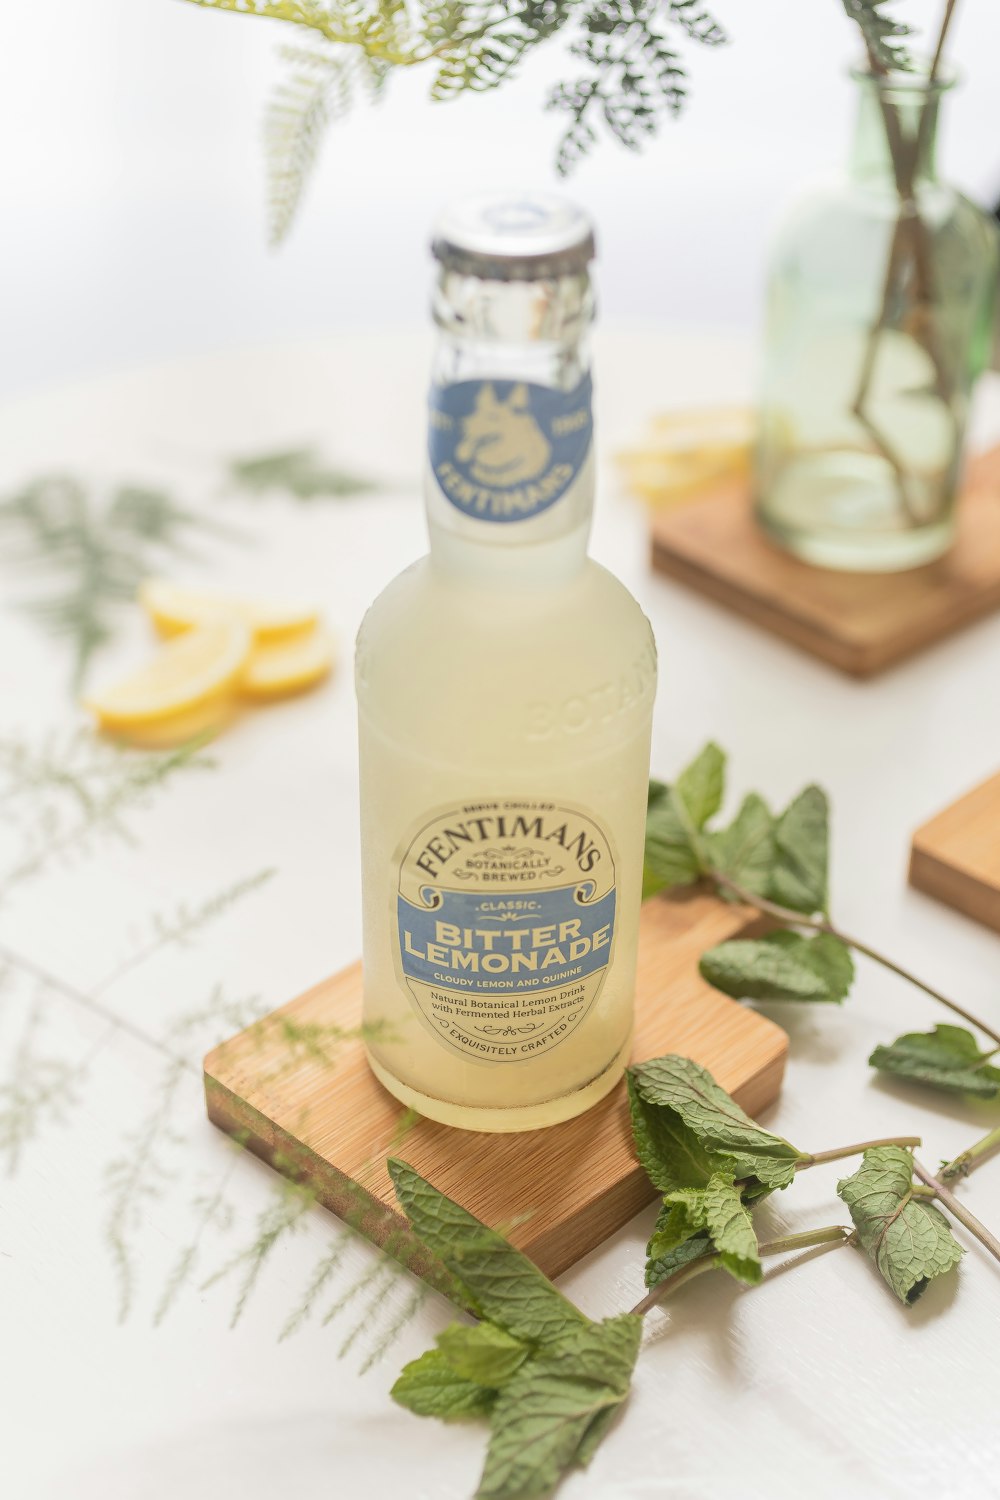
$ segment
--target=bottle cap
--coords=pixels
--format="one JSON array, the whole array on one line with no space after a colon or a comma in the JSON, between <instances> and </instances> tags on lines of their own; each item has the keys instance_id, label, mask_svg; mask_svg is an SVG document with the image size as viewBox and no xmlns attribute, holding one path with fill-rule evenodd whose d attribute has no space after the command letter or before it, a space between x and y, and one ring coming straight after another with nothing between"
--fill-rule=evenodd
<instances>
[{"instance_id":1,"label":"bottle cap","mask_svg":"<svg viewBox=\"0 0 1000 1500\"><path fill-rule=\"evenodd\" d=\"M592 227L585 213L573 203L551 194L523 194L519 195L482 195L466 198L446 209L436 225L431 251L446 269L486 280L531 281L583 273L596 252Z\"/></svg>"}]
</instances>

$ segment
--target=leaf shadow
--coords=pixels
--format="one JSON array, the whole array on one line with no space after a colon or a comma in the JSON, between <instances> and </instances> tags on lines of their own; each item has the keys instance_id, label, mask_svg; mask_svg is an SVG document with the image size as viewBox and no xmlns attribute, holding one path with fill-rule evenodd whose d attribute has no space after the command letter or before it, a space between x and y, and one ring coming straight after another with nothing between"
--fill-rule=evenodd
<instances>
[{"instance_id":1,"label":"leaf shadow","mask_svg":"<svg viewBox=\"0 0 1000 1500\"><path fill-rule=\"evenodd\" d=\"M899 1309L907 1318L908 1324L915 1328L921 1328L950 1309L958 1293L961 1270L957 1273L939 1276L930 1281L920 1298L908 1309Z\"/></svg>"},{"instance_id":2,"label":"leaf shadow","mask_svg":"<svg viewBox=\"0 0 1000 1500\"><path fill-rule=\"evenodd\" d=\"M827 1065L842 1058L842 1041L828 1024L828 1016L831 1011L839 1011L840 1007L828 1005L818 1006L786 1002L770 1004L758 1003L747 1007L782 1028L789 1037L790 1049L798 1061Z\"/></svg>"},{"instance_id":3,"label":"leaf shadow","mask_svg":"<svg viewBox=\"0 0 1000 1500\"><path fill-rule=\"evenodd\" d=\"M652 1348L671 1338L697 1338L704 1347L698 1357L711 1362L720 1379L736 1384L747 1372L740 1337L732 1316L736 1302L746 1289L725 1273L712 1272L699 1278L663 1306L656 1321L648 1325L642 1347Z\"/></svg>"},{"instance_id":4,"label":"leaf shadow","mask_svg":"<svg viewBox=\"0 0 1000 1500\"><path fill-rule=\"evenodd\" d=\"M871 1087L905 1105L916 1105L945 1119L969 1125L970 1131L984 1135L996 1126L1000 1118L996 1102L975 1099L966 1095L948 1093L942 1090L895 1078L871 1068Z\"/></svg>"}]
</instances>

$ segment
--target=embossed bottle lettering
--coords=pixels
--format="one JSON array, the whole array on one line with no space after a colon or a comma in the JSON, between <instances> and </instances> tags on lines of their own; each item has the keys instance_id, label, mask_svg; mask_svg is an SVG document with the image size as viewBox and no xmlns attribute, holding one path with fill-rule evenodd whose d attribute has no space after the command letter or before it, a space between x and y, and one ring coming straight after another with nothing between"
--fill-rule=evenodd
<instances>
[{"instance_id":1,"label":"embossed bottle lettering","mask_svg":"<svg viewBox=\"0 0 1000 1500\"><path fill-rule=\"evenodd\" d=\"M615 1087L627 1059L631 1029L655 654L648 623L625 588L585 556L593 494L591 383L586 341L593 306L587 269L593 242L582 214L557 200L488 200L463 205L444 218L434 248L440 264L434 311L441 332L430 399L426 497L432 553L396 579L374 604L359 633L357 661L361 767L367 1052L376 1075L398 1098L432 1118L473 1129L526 1130L577 1114Z\"/></svg>"}]
</instances>

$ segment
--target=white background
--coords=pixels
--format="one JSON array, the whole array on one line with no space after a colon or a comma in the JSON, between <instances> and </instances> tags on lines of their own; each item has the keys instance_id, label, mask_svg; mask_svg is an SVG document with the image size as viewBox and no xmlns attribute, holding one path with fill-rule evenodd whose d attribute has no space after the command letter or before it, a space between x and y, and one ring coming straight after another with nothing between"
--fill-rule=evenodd
<instances>
[{"instance_id":1,"label":"white background","mask_svg":"<svg viewBox=\"0 0 1000 1500\"><path fill-rule=\"evenodd\" d=\"M276 55L290 29L256 18L208 13L176 0L3 0L0 15L0 394L145 360L361 326L422 324L429 276L425 247L435 209L450 196L483 186L551 185L560 117L542 110L548 85L578 68L557 36L512 84L493 94L432 106L425 71L393 78L379 108L361 108L330 133L318 177L292 241L277 256L266 249L260 124L265 103L282 70ZM776 216L802 179L843 161L853 102L846 71L858 49L840 0L719 0L715 8L734 39L727 49L684 46L691 74L690 107L637 157L607 139L568 185L597 219L601 249L600 286L603 317L614 322L751 327L756 319L766 241ZM966 78L946 109L943 162L960 186L991 200L1000 193L1000 94L996 87L1000 10L993 0L961 0L952 51ZM916 20L941 8L924 0L910 0L896 9Z\"/></svg>"}]
</instances>

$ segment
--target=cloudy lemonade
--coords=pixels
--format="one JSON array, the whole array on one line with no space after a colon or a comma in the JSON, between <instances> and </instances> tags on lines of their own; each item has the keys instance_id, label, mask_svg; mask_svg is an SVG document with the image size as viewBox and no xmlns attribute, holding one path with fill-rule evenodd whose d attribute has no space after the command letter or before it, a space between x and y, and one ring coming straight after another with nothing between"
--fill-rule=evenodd
<instances>
[{"instance_id":1,"label":"cloudy lemonade","mask_svg":"<svg viewBox=\"0 0 1000 1500\"><path fill-rule=\"evenodd\" d=\"M365 1017L369 1062L395 1097L431 1118L471 1129L519 1131L567 1119L604 1096L622 1075L631 1035L655 653L649 624L624 586L586 555L594 486L589 359L591 231L582 215L557 199L473 200L444 217L434 245L440 265L435 304L439 335L431 393L426 498L431 550L385 589L362 622L357 653L361 777Z\"/></svg>"}]
</instances>

